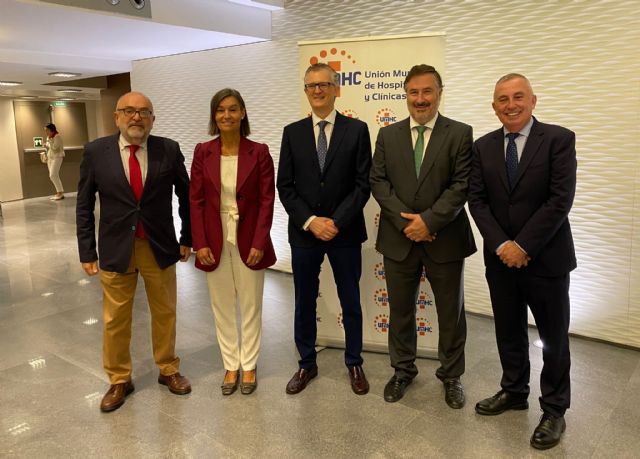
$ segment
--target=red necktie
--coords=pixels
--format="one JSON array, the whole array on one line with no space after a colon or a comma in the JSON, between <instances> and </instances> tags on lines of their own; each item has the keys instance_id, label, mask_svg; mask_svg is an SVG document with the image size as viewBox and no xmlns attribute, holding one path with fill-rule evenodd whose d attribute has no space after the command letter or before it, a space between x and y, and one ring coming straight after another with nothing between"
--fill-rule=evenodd
<instances>
[{"instance_id":1,"label":"red necktie","mask_svg":"<svg viewBox=\"0 0 640 459\"><path fill-rule=\"evenodd\" d=\"M142 176L140 164L135 154L139 147L138 145L129 145L130 154L129 161L130 184L137 201L139 202L142 194L143 188ZM136 228L135 236L144 240L144 231L141 223L138 221Z\"/></svg>"}]
</instances>

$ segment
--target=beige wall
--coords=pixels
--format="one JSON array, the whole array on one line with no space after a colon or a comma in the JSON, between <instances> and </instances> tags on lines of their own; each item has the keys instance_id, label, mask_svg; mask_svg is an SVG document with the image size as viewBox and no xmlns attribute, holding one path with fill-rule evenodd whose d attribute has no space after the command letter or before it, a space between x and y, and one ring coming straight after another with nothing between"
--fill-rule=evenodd
<instances>
[{"instance_id":1,"label":"beige wall","mask_svg":"<svg viewBox=\"0 0 640 459\"><path fill-rule=\"evenodd\" d=\"M22 193L19 154L17 144L13 102L11 99L4 98L0 97L0 201L8 201L22 199Z\"/></svg>"},{"instance_id":2,"label":"beige wall","mask_svg":"<svg viewBox=\"0 0 640 459\"><path fill-rule=\"evenodd\" d=\"M470 1L455 0L402 2L390 0L364 0L338 1L290 0L285 10L273 13L273 41L135 62L132 73L132 87L148 94L154 102L156 114L155 134L171 136L180 142L189 162L195 144L207 139L207 106L213 92L226 86L238 88L246 99L254 139L268 143L277 163L283 125L298 119L300 86L297 41L432 32L446 32L445 115L473 125L476 138L500 126L490 107L493 85L499 76L514 71L529 75L538 96L537 116L545 122L561 124L576 132L579 165L577 198L570 217L574 231L579 267L572 275L572 332L640 347L640 157L637 138L640 116L640 10L636 0L602 0L514 2L510 0ZM465 284L467 310L491 314L481 253L468 259ZM272 233L281 269L289 268L289 251L286 235L286 214L278 204ZM420 50L416 50L416 63L421 62Z\"/></svg>"}]
</instances>

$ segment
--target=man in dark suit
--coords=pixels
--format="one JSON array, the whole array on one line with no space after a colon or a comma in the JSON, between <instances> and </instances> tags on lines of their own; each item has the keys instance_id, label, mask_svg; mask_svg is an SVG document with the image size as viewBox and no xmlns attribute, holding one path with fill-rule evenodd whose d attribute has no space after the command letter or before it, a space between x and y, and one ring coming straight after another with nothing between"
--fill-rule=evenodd
<instances>
[{"instance_id":1,"label":"man in dark suit","mask_svg":"<svg viewBox=\"0 0 640 459\"><path fill-rule=\"evenodd\" d=\"M370 388L362 367L362 316L359 285L361 274L361 245L367 238L363 209L371 194L368 179L371 162L371 149L368 128L364 122L338 114L334 107L339 77L331 67L323 63L310 66L305 73L304 88L312 110L311 116L286 126L283 131L277 181L280 200L289 216L288 234L291 247L295 294L295 342L300 355L299 368L287 385L286 392L292 394L302 391L317 374L315 343L317 334L316 317L316 301L319 290L319 273L325 255L329 257L342 309L345 338L345 363L348 369L352 390L357 394L366 394Z\"/></svg>"},{"instance_id":2,"label":"man in dark suit","mask_svg":"<svg viewBox=\"0 0 640 459\"><path fill-rule=\"evenodd\" d=\"M531 445L539 449L551 448L558 443L566 427L564 414L570 403L570 358L568 333L570 308L569 297L569 273L577 266L568 215L575 195L577 166L574 133L562 127L538 122L532 115L537 99L527 78L519 74L508 74L498 80L494 90L493 108L503 127L480 138L475 142L470 187L469 208L484 239L484 258L495 323L497 343L503 372L500 392L477 403L476 412L482 415L496 415L508 410L528 409L530 368L527 323L527 304L532 311L543 345L543 362L540 404L544 413L531 438Z\"/></svg>"},{"instance_id":3,"label":"man in dark suit","mask_svg":"<svg viewBox=\"0 0 640 459\"><path fill-rule=\"evenodd\" d=\"M418 372L415 364L417 340L416 325L416 304L421 274L424 268L435 297L439 327L438 356L441 364L435 375L444 383L446 403L452 408L462 408L465 402L464 391L460 378L465 368L464 351L466 336L463 284L464 258L477 251L465 209L471 163L472 127L438 114L443 88L441 77L434 67L422 64L414 66L406 76L404 83L410 117L379 130L371 172L372 193L382 209L376 247L383 255L390 310L389 352L394 374L384 389L385 401L396 402L402 398L406 389Z\"/></svg>"},{"instance_id":4,"label":"man in dark suit","mask_svg":"<svg viewBox=\"0 0 640 459\"><path fill-rule=\"evenodd\" d=\"M144 280L152 321L152 339L154 359L160 371L158 383L165 385L175 394L187 394L192 390L189 381L179 373L179 359L175 353L176 315L176 261L187 261L190 254L191 238L189 221L189 180L184 164L184 158L177 143L169 139L149 135L155 118L150 100L142 94L133 92L120 97L114 116L121 134L98 139L85 145L80 171L76 214L79 254L83 269L90 277L99 273L103 292L103 365L112 385L101 401L102 412L117 410L134 389L131 379L132 366L129 348L131 336L132 309L139 272ZM174 188L179 200L179 212L182 223L180 243L176 240L172 214L172 197ZM94 212L97 192L100 200L100 220L97 252L96 247Z\"/></svg>"}]
</instances>

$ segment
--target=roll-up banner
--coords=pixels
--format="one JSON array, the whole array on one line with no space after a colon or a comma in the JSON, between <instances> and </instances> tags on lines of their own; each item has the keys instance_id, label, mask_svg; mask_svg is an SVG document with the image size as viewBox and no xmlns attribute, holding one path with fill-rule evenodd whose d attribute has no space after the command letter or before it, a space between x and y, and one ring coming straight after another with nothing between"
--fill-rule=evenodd
<instances>
[{"instance_id":1,"label":"roll-up banner","mask_svg":"<svg viewBox=\"0 0 640 459\"><path fill-rule=\"evenodd\" d=\"M368 124L373 149L379 128L409 117L403 83L410 68L417 64L428 64L434 66L445 79L445 36L443 32L426 34L312 41L299 42L301 117L310 115L309 103L301 87L305 70L313 63L323 62L331 66L340 75L340 87L336 101L336 109L343 115L360 119ZM366 351L388 352L389 306L382 255L375 248L380 209L372 197L365 208L368 239L362 247L363 270L360 283L363 318L363 346ZM344 332L340 305L329 261L325 259L320 276L320 290L317 313L317 346L344 347ZM438 330L435 304L432 291L423 273L416 305L416 321L418 356L427 357L437 357Z\"/></svg>"}]
</instances>

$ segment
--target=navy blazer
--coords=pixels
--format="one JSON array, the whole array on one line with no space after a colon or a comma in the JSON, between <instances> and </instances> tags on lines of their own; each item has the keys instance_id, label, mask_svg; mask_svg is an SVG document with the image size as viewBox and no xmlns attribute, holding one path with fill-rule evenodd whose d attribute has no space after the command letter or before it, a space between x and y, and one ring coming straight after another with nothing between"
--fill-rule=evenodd
<instances>
[{"instance_id":1,"label":"navy blazer","mask_svg":"<svg viewBox=\"0 0 640 459\"><path fill-rule=\"evenodd\" d=\"M122 273L126 272L131 259L137 222L140 220L158 265L163 269L177 262L180 258L179 245L191 247L191 237L189 211L189 179L184 163L184 157L177 142L166 138L151 136L147 139L148 155L148 168L140 203L136 200L125 174L118 143L119 134L100 138L85 145L81 163L77 199L76 216L78 247L81 262L86 263L98 260L102 270ZM176 238L172 207L172 199L174 188L179 201L179 213L182 225L179 244ZM97 191L100 202L100 215L97 253L96 248L94 210Z\"/></svg>"},{"instance_id":2,"label":"navy blazer","mask_svg":"<svg viewBox=\"0 0 640 459\"><path fill-rule=\"evenodd\" d=\"M322 243L340 247L359 245L367 239L363 209L370 196L369 175L371 164L371 146L368 128L364 122L337 113L329 143L324 170L320 171L312 122L312 118L308 117L293 123L284 128L279 161L277 184L280 200L289 216L288 232L290 245L297 247L312 247ZM311 215L333 219L339 231L331 241L324 242L316 238L311 231L301 229Z\"/></svg>"},{"instance_id":3,"label":"navy blazer","mask_svg":"<svg viewBox=\"0 0 640 459\"><path fill-rule=\"evenodd\" d=\"M476 140L473 149L473 162L470 184L469 205L470 211L484 239L484 255L486 268L508 269L495 253L499 245L508 240L513 240L523 248L531 258L526 270L540 276L558 276L573 270L576 266L574 245L568 217L575 196L577 167L574 132L559 126L541 123L535 119L520 159L514 186L510 190L506 173L503 127Z\"/></svg>"}]
</instances>

